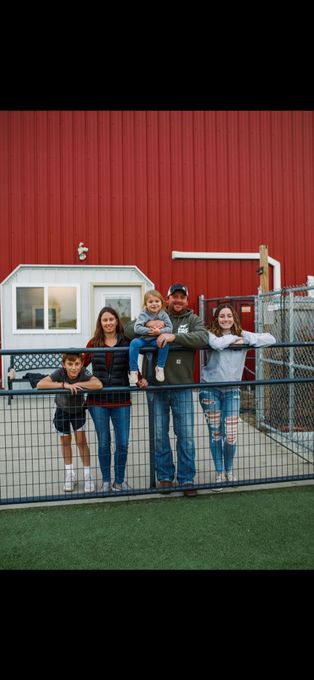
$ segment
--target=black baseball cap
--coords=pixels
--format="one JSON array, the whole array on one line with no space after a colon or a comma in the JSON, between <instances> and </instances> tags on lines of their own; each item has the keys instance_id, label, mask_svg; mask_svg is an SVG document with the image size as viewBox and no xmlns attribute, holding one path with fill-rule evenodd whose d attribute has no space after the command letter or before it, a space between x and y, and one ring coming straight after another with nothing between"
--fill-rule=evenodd
<instances>
[{"instance_id":1,"label":"black baseball cap","mask_svg":"<svg viewBox=\"0 0 314 680\"><path fill-rule=\"evenodd\" d=\"M189 295L187 286L181 283L175 283L170 286L167 295L167 297L174 294L176 291L180 291L182 292L188 297Z\"/></svg>"}]
</instances>

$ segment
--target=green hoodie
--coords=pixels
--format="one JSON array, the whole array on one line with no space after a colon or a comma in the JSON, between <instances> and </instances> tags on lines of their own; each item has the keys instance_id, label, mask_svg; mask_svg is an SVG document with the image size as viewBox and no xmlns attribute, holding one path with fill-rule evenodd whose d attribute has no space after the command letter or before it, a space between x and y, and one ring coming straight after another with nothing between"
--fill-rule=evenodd
<instances>
[{"instance_id":1,"label":"green hoodie","mask_svg":"<svg viewBox=\"0 0 314 680\"><path fill-rule=\"evenodd\" d=\"M195 363L195 349L208 349L208 332L204 326L203 322L190 308L186 308L178 314L168 309L166 310L173 325L173 334L175 334L175 341L169 344L170 349L165 368L165 383L172 384L188 384L194 382L193 376ZM134 325L135 321L131 321L126 327L125 332L126 337L130 339L137 337L134 331ZM175 351L170 348L179 347L189 348L192 351ZM146 368L146 361L144 356L143 369L143 375L145 378ZM157 353L154 351L154 365L156 365ZM154 384L161 384L154 380Z\"/></svg>"}]
</instances>

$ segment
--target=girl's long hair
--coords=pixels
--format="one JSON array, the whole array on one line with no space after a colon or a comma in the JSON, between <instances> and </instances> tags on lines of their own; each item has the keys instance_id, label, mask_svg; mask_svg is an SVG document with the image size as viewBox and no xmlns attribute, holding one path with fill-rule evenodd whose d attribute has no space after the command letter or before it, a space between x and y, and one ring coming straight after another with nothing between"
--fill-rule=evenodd
<instances>
[{"instance_id":1,"label":"girl's long hair","mask_svg":"<svg viewBox=\"0 0 314 680\"><path fill-rule=\"evenodd\" d=\"M238 336L241 336L242 328L238 314L233 306L229 303L222 303L218 305L215 311L210 328L210 331L217 336L220 337L224 334L219 324L218 319L219 314L221 310L226 308L230 310L232 313L234 321L233 325L230 330L231 334Z\"/></svg>"},{"instance_id":2,"label":"girl's long hair","mask_svg":"<svg viewBox=\"0 0 314 680\"><path fill-rule=\"evenodd\" d=\"M101 318L104 313L108 313L114 316L117 320L117 324L116 331L118 336L124 335L124 328L122 323L116 310L108 306L104 306L100 311L97 320L94 335L91 341L95 347L103 347L105 344L105 337L103 329L101 325Z\"/></svg>"}]
</instances>

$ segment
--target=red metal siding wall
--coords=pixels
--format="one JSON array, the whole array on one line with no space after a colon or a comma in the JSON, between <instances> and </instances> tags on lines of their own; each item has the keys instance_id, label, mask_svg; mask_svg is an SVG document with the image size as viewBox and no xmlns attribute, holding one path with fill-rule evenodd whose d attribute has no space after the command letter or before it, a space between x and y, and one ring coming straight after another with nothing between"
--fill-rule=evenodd
<instances>
[{"instance_id":1,"label":"red metal siding wall","mask_svg":"<svg viewBox=\"0 0 314 680\"><path fill-rule=\"evenodd\" d=\"M171 281L183 280L190 286L192 304L200 293L210 296L253 294L258 288L257 262L171 260L171 250L258 252L260 243L267 244L270 255L282 263L282 286L304 283L308 274L314 274L313 112L160 111L126 111L4 112L0 114L0 220L1 225L0 276L1 280L20 263L69 264L78 263L77 246L81 239L89 248L86 264L135 264L149 276L164 294Z\"/></svg>"}]
</instances>

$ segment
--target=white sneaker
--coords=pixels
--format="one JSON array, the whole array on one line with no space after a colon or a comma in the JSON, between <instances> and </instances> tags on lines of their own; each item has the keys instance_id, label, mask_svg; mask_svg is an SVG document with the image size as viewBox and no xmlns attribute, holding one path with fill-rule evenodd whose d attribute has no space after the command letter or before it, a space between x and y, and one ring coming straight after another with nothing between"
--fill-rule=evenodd
<instances>
[{"instance_id":1,"label":"white sneaker","mask_svg":"<svg viewBox=\"0 0 314 680\"><path fill-rule=\"evenodd\" d=\"M232 472L233 471L228 471L230 472L226 472L225 475L226 481L230 482L234 482L236 481L236 477L235 476Z\"/></svg>"},{"instance_id":2,"label":"white sneaker","mask_svg":"<svg viewBox=\"0 0 314 680\"><path fill-rule=\"evenodd\" d=\"M116 492L125 491L131 489L131 488L127 482L124 482L120 484L115 482L114 482L112 486L112 491Z\"/></svg>"},{"instance_id":3,"label":"white sneaker","mask_svg":"<svg viewBox=\"0 0 314 680\"><path fill-rule=\"evenodd\" d=\"M132 386L136 386L138 381L138 372L136 371L130 371L129 374L129 385Z\"/></svg>"},{"instance_id":4,"label":"white sneaker","mask_svg":"<svg viewBox=\"0 0 314 680\"><path fill-rule=\"evenodd\" d=\"M67 473L66 471L66 476L64 486L64 491L67 492L71 492L73 491L76 484L76 476L74 472L72 471L68 471Z\"/></svg>"},{"instance_id":5,"label":"white sneaker","mask_svg":"<svg viewBox=\"0 0 314 680\"><path fill-rule=\"evenodd\" d=\"M109 482L104 482L101 490L105 493L106 493L110 492L111 488L111 483Z\"/></svg>"},{"instance_id":6,"label":"white sneaker","mask_svg":"<svg viewBox=\"0 0 314 680\"><path fill-rule=\"evenodd\" d=\"M94 481L90 478L86 478L84 484L84 492L94 492L95 490L95 486Z\"/></svg>"},{"instance_id":7,"label":"white sneaker","mask_svg":"<svg viewBox=\"0 0 314 680\"><path fill-rule=\"evenodd\" d=\"M215 480L216 484L222 484L223 480L223 476L222 473L216 473ZM220 486L221 487L216 487L212 490L217 491L222 491L222 487Z\"/></svg>"},{"instance_id":8,"label":"white sneaker","mask_svg":"<svg viewBox=\"0 0 314 680\"><path fill-rule=\"evenodd\" d=\"M164 382L165 379L164 370L163 368L156 366L155 368L156 376L156 380L159 382Z\"/></svg>"}]
</instances>

